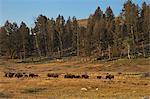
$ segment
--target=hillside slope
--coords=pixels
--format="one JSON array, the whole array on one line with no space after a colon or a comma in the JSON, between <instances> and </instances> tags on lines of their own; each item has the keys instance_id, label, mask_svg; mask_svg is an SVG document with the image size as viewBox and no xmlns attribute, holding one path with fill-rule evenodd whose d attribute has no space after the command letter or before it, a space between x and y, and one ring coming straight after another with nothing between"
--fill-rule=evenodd
<instances>
[{"instance_id":1,"label":"hillside slope","mask_svg":"<svg viewBox=\"0 0 150 99\"><path fill-rule=\"evenodd\" d=\"M82 19L78 20L78 22L79 26L82 26L87 27L88 19Z\"/></svg>"}]
</instances>

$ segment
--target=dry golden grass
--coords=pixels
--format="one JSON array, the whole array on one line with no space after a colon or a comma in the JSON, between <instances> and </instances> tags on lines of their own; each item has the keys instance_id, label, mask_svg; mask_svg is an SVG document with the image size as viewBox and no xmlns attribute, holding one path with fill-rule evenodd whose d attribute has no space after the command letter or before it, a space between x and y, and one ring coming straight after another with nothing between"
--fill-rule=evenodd
<instances>
[{"instance_id":1,"label":"dry golden grass","mask_svg":"<svg viewBox=\"0 0 150 99\"><path fill-rule=\"evenodd\" d=\"M142 99L142 97L146 96L150 96L150 78L148 77L149 78L142 77L142 72L146 72L150 70L149 69L148 64L149 66L149 60L143 59L140 63L135 60L127 63L126 62L126 60L121 60L110 62L83 62L76 60L77 61L70 60L69 62L67 61L54 61L42 63L35 63L37 64L29 63L25 63L27 64L20 63L20 64L13 61L9 61L1 60L0 63L0 99L6 98L29 99ZM39 74L40 77L36 78L19 78L21 79L13 78L7 78L3 77L4 73L3 74L4 71L25 72L29 73L32 72ZM67 79L63 78L64 73L68 73L79 74L87 73L90 75L90 79ZM96 79L97 74L98 75L102 75L104 77L107 72L108 72L115 75L115 79L111 80L101 79ZM46 74L50 72L56 72L61 74L62 75L58 78L54 79L55 78L47 78ZM122 75L118 75L118 73L121 67L124 71ZM88 90L86 91L81 91L81 88L85 88ZM125 67L126 64L131 67ZM140 68L139 72L136 68ZM136 66L132 66L132 64L134 65ZM143 63L141 62L144 61ZM128 70L131 69L133 70Z\"/></svg>"}]
</instances>

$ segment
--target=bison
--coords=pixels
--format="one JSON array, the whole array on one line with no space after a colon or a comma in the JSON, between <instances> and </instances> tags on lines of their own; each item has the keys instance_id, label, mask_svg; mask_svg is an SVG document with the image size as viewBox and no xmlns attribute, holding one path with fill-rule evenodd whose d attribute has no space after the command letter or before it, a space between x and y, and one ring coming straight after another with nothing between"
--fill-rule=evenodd
<instances>
[{"instance_id":1,"label":"bison","mask_svg":"<svg viewBox=\"0 0 150 99\"><path fill-rule=\"evenodd\" d=\"M64 75L64 78L75 78L75 75L71 74L68 74Z\"/></svg>"},{"instance_id":2,"label":"bison","mask_svg":"<svg viewBox=\"0 0 150 99\"><path fill-rule=\"evenodd\" d=\"M108 74L107 74L105 78L107 79L111 79L109 80L114 79L114 75Z\"/></svg>"},{"instance_id":3,"label":"bison","mask_svg":"<svg viewBox=\"0 0 150 99\"><path fill-rule=\"evenodd\" d=\"M81 76L83 77L82 78L88 79L90 77L86 74L85 74Z\"/></svg>"},{"instance_id":4,"label":"bison","mask_svg":"<svg viewBox=\"0 0 150 99\"><path fill-rule=\"evenodd\" d=\"M28 77L28 73L27 75L24 71L23 73L23 77Z\"/></svg>"},{"instance_id":5,"label":"bison","mask_svg":"<svg viewBox=\"0 0 150 99\"><path fill-rule=\"evenodd\" d=\"M58 78L59 76L59 74L53 73L48 73L47 76L49 77Z\"/></svg>"},{"instance_id":6,"label":"bison","mask_svg":"<svg viewBox=\"0 0 150 99\"><path fill-rule=\"evenodd\" d=\"M97 79L101 79L103 77L101 76L97 76Z\"/></svg>"},{"instance_id":7,"label":"bison","mask_svg":"<svg viewBox=\"0 0 150 99\"><path fill-rule=\"evenodd\" d=\"M30 73L29 76L30 77L34 78L35 77L39 77L39 75L38 74Z\"/></svg>"},{"instance_id":8,"label":"bison","mask_svg":"<svg viewBox=\"0 0 150 99\"><path fill-rule=\"evenodd\" d=\"M118 72L118 75L121 75L122 73L123 72Z\"/></svg>"},{"instance_id":9,"label":"bison","mask_svg":"<svg viewBox=\"0 0 150 99\"><path fill-rule=\"evenodd\" d=\"M10 78L14 77L15 73L8 72L6 73L5 73L4 77L9 77Z\"/></svg>"},{"instance_id":10,"label":"bison","mask_svg":"<svg viewBox=\"0 0 150 99\"><path fill-rule=\"evenodd\" d=\"M15 77L19 78L23 77L23 74L21 73L17 73L16 72Z\"/></svg>"},{"instance_id":11,"label":"bison","mask_svg":"<svg viewBox=\"0 0 150 99\"><path fill-rule=\"evenodd\" d=\"M81 76L79 75L75 75L74 79L75 78L81 78Z\"/></svg>"},{"instance_id":12,"label":"bison","mask_svg":"<svg viewBox=\"0 0 150 99\"><path fill-rule=\"evenodd\" d=\"M5 72L4 75L4 77L8 77L8 73Z\"/></svg>"}]
</instances>

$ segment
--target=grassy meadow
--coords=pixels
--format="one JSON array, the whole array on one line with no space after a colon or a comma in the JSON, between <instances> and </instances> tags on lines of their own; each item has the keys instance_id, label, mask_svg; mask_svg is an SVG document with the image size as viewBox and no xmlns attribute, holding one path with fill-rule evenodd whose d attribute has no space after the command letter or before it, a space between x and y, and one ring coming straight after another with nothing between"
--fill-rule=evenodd
<instances>
[{"instance_id":1,"label":"grassy meadow","mask_svg":"<svg viewBox=\"0 0 150 99\"><path fill-rule=\"evenodd\" d=\"M9 60L1 59L0 62L0 99L14 98L15 99L144 99L149 97L150 95L150 78L143 75L145 74L145 73L150 71L150 67L149 69L150 64L149 59L131 59L133 60L123 59L111 61L101 61L87 60L74 58L70 58L68 62L68 59L56 60L45 60L41 62L30 63L20 63L20 60ZM8 78L4 77L4 72L9 72L7 71L14 72L18 72L35 73L39 75L39 77L37 78ZM78 74L82 74L86 73L91 77L88 79L68 79L64 78L64 74L66 74L67 73ZM58 73L60 74L59 78L49 78L47 77L47 73ZM112 80L108 80L104 79L104 78L107 72L114 75L116 77ZM98 79L95 77L99 75L103 76L102 77L102 79ZM118 74L120 72L123 74ZM82 90L82 89L86 89L87 90Z\"/></svg>"}]
</instances>

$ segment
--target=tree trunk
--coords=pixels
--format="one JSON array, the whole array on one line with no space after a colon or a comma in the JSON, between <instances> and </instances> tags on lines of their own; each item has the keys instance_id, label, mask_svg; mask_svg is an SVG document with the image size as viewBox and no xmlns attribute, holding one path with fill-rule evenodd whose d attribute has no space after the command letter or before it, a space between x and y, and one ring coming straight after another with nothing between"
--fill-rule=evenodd
<instances>
[{"instance_id":1,"label":"tree trunk","mask_svg":"<svg viewBox=\"0 0 150 99\"><path fill-rule=\"evenodd\" d=\"M61 58L61 52L59 48L60 47L57 47L58 55L59 53L59 58Z\"/></svg>"},{"instance_id":2,"label":"tree trunk","mask_svg":"<svg viewBox=\"0 0 150 99\"><path fill-rule=\"evenodd\" d=\"M129 44L127 45L128 49L128 59L131 59L130 54L130 45Z\"/></svg>"},{"instance_id":3,"label":"tree trunk","mask_svg":"<svg viewBox=\"0 0 150 99\"><path fill-rule=\"evenodd\" d=\"M112 46L108 45L108 50L109 54L108 52L109 58L110 61L111 59L111 47Z\"/></svg>"},{"instance_id":4,"label":"tree trunk","mask_svg":"<svg viewBox=\"0 0 150 99\"><path fill-rule=\"evenodd\" d=\"M11 50L11 48L9 52L10 52L10 58L13 59L14 59L14 56L15 50Z\"/></svg>"},{"instance_id":5,"label":"tree trunk","mask_svg":"<svg viewBox=\"0 0 150 99\"><path fill-rule=\"evenodd\" d=\"M43 33L44 31L43 35L45 48L45 56L48 57L48 48L47 39L46 30L44 28Z\"/></svg>"},{"instance_id":6,"label":"tree trunk","mask_svg":"<svg viewBox=\"0 0 150 99\"><path fill-rule=\"evenodd\" d=\"M79 33L77 33L77 56L81 55L80 54L79 43Z\"/></svg>"},{"instance_id":7,"label":"tree trunk","mask_svg":"<svg viewBox=\"0 0 150 99\"><path fill-rule=\"evenodd\" d=\"M102 48L101 49L101 56L105 56L104 55Z\"/></svg>"},{"instance_id":8,"label":"tree trunk","mask_svg":"<svg viewBox=\"0 0 150 99\"><path fill-rule=\"evenodd\" d=\"M63 43L60 35L59 33L58 37L60 45L60 58L63 54Z\"/></svg>"},{"instance_id":9,"label":"tree trunk","mask_svg":"<svg viewBox=\"0 0 150 99\"><path fill-rule=\"evenodd\" d=\"M36 42L36 47L38 51L38 54L41 61L41 52L39 48L38 40L37 37L37 33L35 36L35 42L36 40L35 44Z\"/></svg>"},{"instance_id":10,"label":"tree trunk","mask_svg":"<svg viewBox=\"0 0 150 99\"><path fill-rule=\"evenodd\" d=\"M61 40L60 43L60 58L63 54L63 44Z\"/></svg>"},{"instance_id":11,"label":"tree trunk","mask_svg":"<svg viewBox=\"0 0 150 99\"><path fill-rule=\"evenodd\" d=\"M132 39L133 47L132 45L133 51L133 56L136 56L134 55L135 53L135 40L134 33L133 26L131 26L131 31L132 37L133 41Z\"/></svg>"},{"instance_id":12,"label":"tree trunk","mask_svg":"<svg viewBox=\"0 0 150 99\"><path fill-rule=\"evenodd\" d=\"M26 57L25 45L24 41L23 40L23 48L24 54L23 61L25 61Z\"/></svg>"},{"instance_id":13,"label":"tree trunk","mask_svg":"<svg viewBox=\"0 0 150 99\"><path fill-rule=\"evenodd\" d=\"M146 57L144 46L144 42L142 42L142 44L143 56Z\"/></svg>"}]
</instances>

